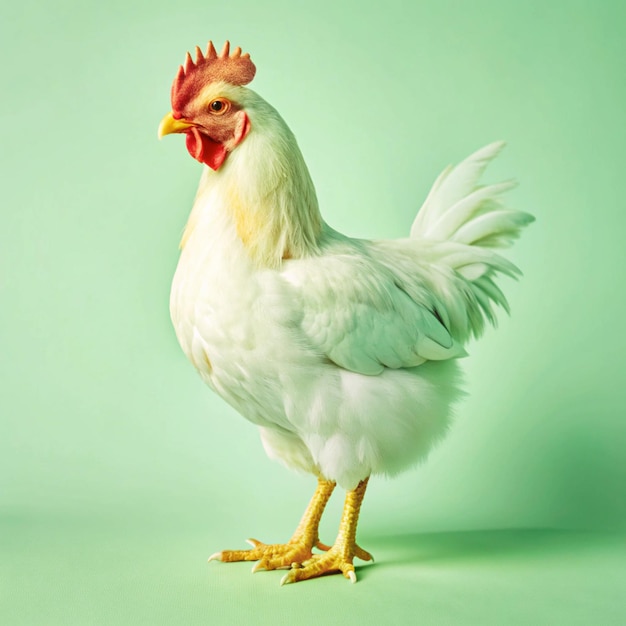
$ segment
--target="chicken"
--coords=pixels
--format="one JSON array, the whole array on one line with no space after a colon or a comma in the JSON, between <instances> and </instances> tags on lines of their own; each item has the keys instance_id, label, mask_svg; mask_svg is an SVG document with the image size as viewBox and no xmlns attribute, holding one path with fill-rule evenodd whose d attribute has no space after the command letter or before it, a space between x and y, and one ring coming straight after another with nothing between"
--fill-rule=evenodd
<instances>
[{"instance_id":1,"label":"chicken","mask_svg":"<svg viewBox=\"0 0 626 626\"><path fill-rule=\"evenodd\" d=\"M464 344L482 333L486 322L495 322L494 304L508 309L506 299L494 280L501 274L516 277L520 270L493 250L508 245L533 218L528 214L503 208L499 196L512 187L512 182L478 186L479 176L504 145L500 142L486 146L455 167L449 167L437 178L406 239L373 241L350 238L332 229L321 216L313 183L292 132L274 108L247 86L257 71L248 54L226 44L219 55L210 41L205 54L197 47L195 62L189 54L177 74L171 90L172 111L162 119L158 134L184 133L189 154L205 165L196 198L181 241L181 253L171 292L171 317L181 347L204 381L257 428L267 454L289 467L310 473L319 480L314 496L292 538L287 543L270 545L252 539L250 550L222 550L208 560L258 561L253 570L288 568L281 585L336 572L355 582L354 557L371 561L371 555L356 544L356 525L369 476L394 475L420 462L449 427L452 404L461 396L458 358L466 355ZM332 547L320 543L318 533L320 517L336 484L347 491L338 535Z\"/></svg>"}]
</instances>

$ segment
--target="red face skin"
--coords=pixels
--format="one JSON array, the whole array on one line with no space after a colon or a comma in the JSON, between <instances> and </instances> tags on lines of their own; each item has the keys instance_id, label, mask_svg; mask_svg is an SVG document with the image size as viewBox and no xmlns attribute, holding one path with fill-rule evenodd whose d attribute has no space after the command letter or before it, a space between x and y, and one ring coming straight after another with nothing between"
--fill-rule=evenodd
<instances>
[{"instance_id":1,"label":"red face skin","mask_svg":"<svg viewBox=\"0 0 626 626\"><path fill-rule=\"evenodd\" d=\"M187 107L182 111L173 111L172 116L193 125L185 131L186 137L186 146L192 157L216 170L223 164L229 152L233 150L245 137L250 129L250 122L248 117L242 109L227 99L219 96L202 108L196 107Z\"/></svg>"}]
</instances>

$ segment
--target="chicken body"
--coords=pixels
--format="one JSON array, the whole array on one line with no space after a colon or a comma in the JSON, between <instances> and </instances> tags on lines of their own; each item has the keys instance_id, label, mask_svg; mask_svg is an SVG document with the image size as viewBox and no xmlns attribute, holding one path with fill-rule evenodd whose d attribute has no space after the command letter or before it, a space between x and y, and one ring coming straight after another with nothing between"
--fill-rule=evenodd
<instances>
[{"instance_id":1,"label":"chicken body","mask_svg":"<svg viewBox=\"0 0 626 626\"><path fill-rule=\"evenodd\" d=\"M330 494L325 486L336 483L358 496L357 511L369 475L396 474L422 459L449 426L451 407L461 394L457 358L464 355L463 343L482 332L485 320L494 321L492 303L506 306L506 300L493 280L497 273L515 275L517 268L492 251L516 237L520 228L532 219L528 214L503 209L498 198L511 184L478 187L478 177L502 145L493 143L441 175L419 213L409 238L392 241L356 240L336 232L322 220L311 179L293 134L276 111L256 93L245 87L218 81L204 86L198 98L207 104L219 98L233 104L240 118L236 142L216 166L205 168L181 245L182 250L171 293L171 317L182 348L206 383L258 428L267 453L292 468L309 472L320 479L323 504ZM313 523L304 556L317 541L317 526ZM193 120L186 116L182 126L164 132L187 132ZM354 545L348 558L364 553ZM263 560L272 567L292 563Z\"/></svg>"},{"instance_id":2,"label":"chicken body","mask_svg":"<svg viewBox=\"0 0 626 626\"><path fill-rule=\"evenodd\" d=\"M206 382L241 414L260 427L263 443L269 455L294 468L320 475L350 490L370 474L395 474L421 458L447 427L451 403L458 397L458 368L455 360L426 361L408 344L400 355L387 342L404 339L405 329L394 325L403 321L386 299L396 297L403 306L412 306L405 292L389 293L393 275L377 257L386 253L385 246L347 239L327 227L319 243L321 256L285 261L279 270L255 268L232 223L232 208L220 198L219 185L198 196L204 211L184 247L172 287L171 312L180 345ZM396 368L384 367L366 353L372 347L374 357L381 346ZM438 353L455 352L436 345L426 347ZM382 293L376 281L388 281ZM412 367L401 367L403 362L423 364ZM355 315L363 321L352 328Z\"/></svg>"}]
</instances>

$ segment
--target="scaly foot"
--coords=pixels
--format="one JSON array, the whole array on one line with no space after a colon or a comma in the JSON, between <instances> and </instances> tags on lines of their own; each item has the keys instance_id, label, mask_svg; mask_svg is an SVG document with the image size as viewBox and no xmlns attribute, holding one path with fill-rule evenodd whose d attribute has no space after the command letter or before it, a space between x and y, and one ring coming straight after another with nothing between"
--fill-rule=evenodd
<instances>
[{"instance_id":1,"label":"scaly foot","mask_svg":"<svg viewBox=\"0 0 626 626\"><path fill-rule=\"evenodd\" d=\"M254 539L247 540L253 548L246 550L227 550L215 553L208 560L219 560L225 562L248 561L258 561L252 569L253 573L263 569L270 570L290 567L295 564L299 564L310 559L314 556L312 552L313 542L303 539L293 539L285 544L266 544ZM314 546L323 550L329 550L329 547L317 541Z\"/></svg>"},{"instance_id":2,"label":"scaly foot","mask_svg":"<svg viewBox=\"0 0 626 626\"><path fill-rule=\"evenodd\" d=\"M281 585L309 579L328 574L341 573L352 582L356 582L356 576L353 561L355 556L365 561L373 561L373 556L359 547L354 545L352 550L346 550L347 546L341 546L335 545L322 555L314 555L309 560L305 561L300 565L296 564L292 565L292 569L281 579Z\"/></svg>"},{"instance_id":3,"label":"scaly foot","mask_svg":"<svg viewBox=\"0 0 626 626\"><path fill-rule=\"evenodd\" d=\"M292 568L281 580L281 585L317 577L322 575L340 572L354 583L356 578L353 562L354 556L366 561L373 561L372 555L361 549L356 543L356 529L360 508L368 481L368 478L359 483L355 489L347 492L338 535L334 545L324 555L314 555L308 560L303 562L301 566L295 564Z\"/></svg>"},{"instance_id":4,"label":"scaly foot","mask_svg":"<svg viewBox=\"0 0 626 626\"><path fill-rule=\"evenodd\" d=\"M328 500L335 486L334 482L319 478L316 491L303 516L298 527L289 542L285 544L266 544L254 539L247 540L253 548L246 550L227 550L215 553L208 559L227 562L242 561L259 561L251 571L255 572L263 569L273 569L289 567L296 563L300 563L309 559L313 556L312 550L314 546L322 550L329 550L329 547L319 542L318 533L320 518Z\"/></svg>"}]
</instances>

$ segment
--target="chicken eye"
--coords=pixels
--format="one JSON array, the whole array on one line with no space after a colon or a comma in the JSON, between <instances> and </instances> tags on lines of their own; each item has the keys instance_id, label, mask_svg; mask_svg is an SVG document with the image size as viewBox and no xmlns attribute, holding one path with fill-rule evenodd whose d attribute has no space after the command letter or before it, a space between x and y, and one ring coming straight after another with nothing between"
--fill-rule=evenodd
<instances>
[{"instance_id":1,"label":"chicken eye","mask_svg":"<svg viewBox=\"0 0 626 626\"><path fill-rule=\"evenodd\" d=\"M230 103L226 100L222 99L216 99L211 102L209 106L209 110L212 114L221 115L227 112L230 107Z\"/></svg>"}]
</instances>

